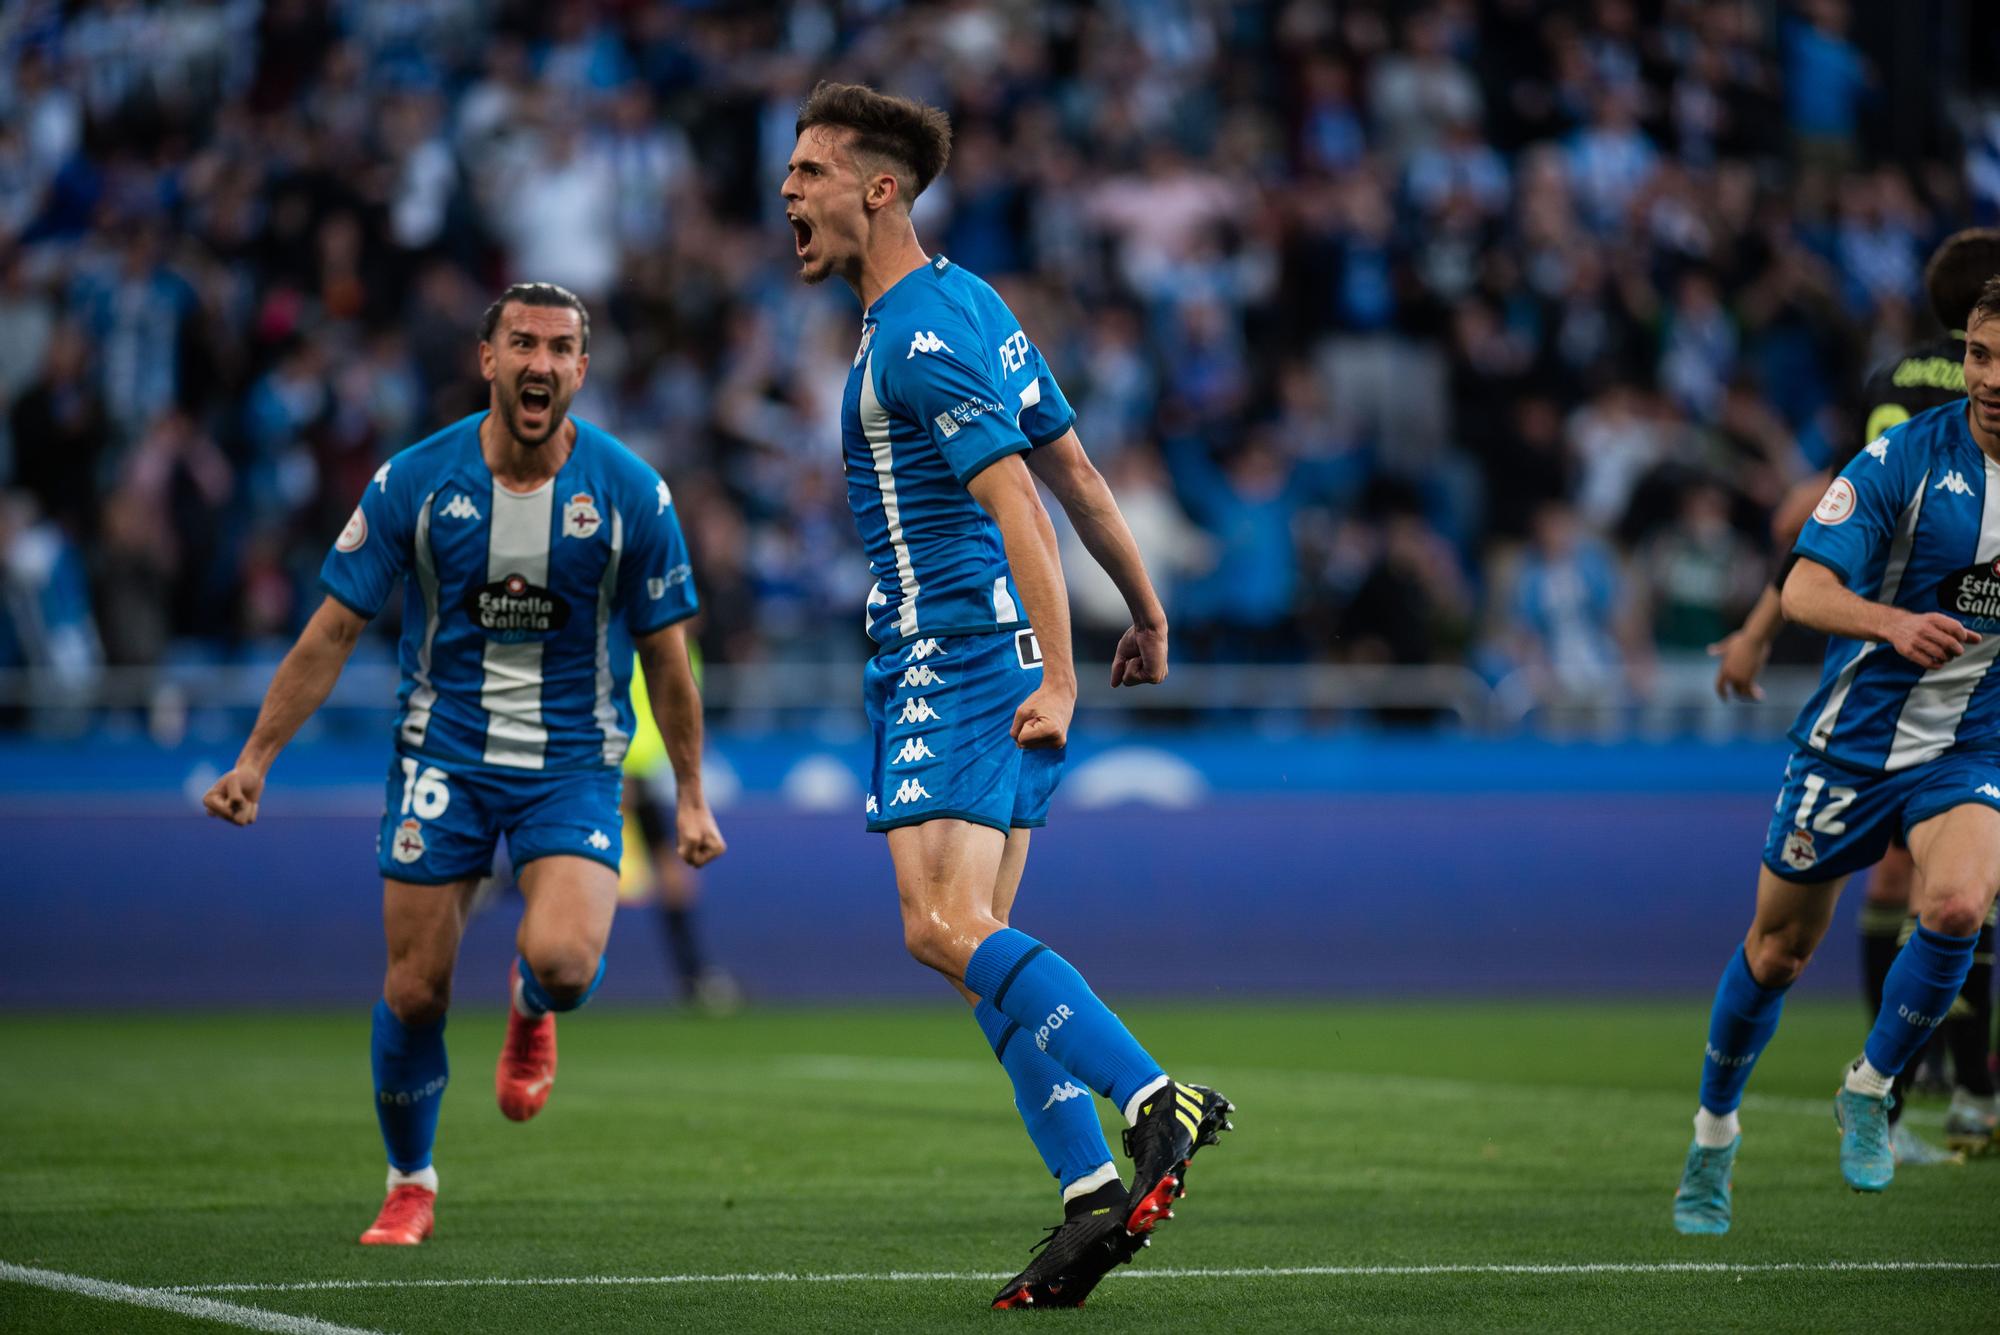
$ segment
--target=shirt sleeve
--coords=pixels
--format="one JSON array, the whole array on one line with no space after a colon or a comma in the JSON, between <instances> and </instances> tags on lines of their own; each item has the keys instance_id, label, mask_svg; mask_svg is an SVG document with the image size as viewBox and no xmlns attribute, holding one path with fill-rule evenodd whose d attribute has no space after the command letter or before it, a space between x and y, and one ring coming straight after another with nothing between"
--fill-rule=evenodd
<instances>
[{"instance_id":1,"label":"shirt sleeve","mask_svg":"<svg viewBox=\"0 0 2000 1335\"><path fill-rule=\"evenodd\" d=\"M374 618L410 565L414 530L415 489L395 473L395 460L383 465L366 487L356 507L321 566L320 585L330 595L363 618Z\"/></svg>"},{"instance_id":2,"label":"shirt sleeve","mask_svg":"<svg viewBox=\"0 0 2000 1335\"><path fill-rule=\"evenodd\" d=\"M1914 451L1900 428L1864 447L1832 482L1803 527L1794 549L1795 554L1829 568L1849 586L1887 546L1916 483L1912 470Z\"/></svg>"},{"instance_id":3,"label":"shirt sleeve","mask_svg":"<svg viewBox=\"0 0 2000 1335\"><path fill-rule=\"evenodd\" d=\"M1003 403L1001 388L991 370L978 366L973 332L961 323L913 333L905 353L897 337L882 349L881 390L885 402L921 424L960 482L965 484L1001 457L1029 450L1032 444L1015 417L1015 407Z\"/></svg>"},{"instance_id":4,"label":"shirt sleeve","mask_svg":"<svg viewBox=\"0 0 2000 1335\"><path fill-rule=\"evenodd\" d=\"M1038 448L1062 437L1075 423L1076 415L1039 350L1035 348L1032 356L1037 377L1021 395L1022 403L1018 416L1020 428L1031 445Z\"/></svg>"},{"instance_id":5,"label":"shirt sleeve","mask_svg":"<svg viewBox=\"0 0 2000 1335\"><path fill-rule=\"evenodd\" d=\"M617 580L617 605L631 634L644 636L695 614L699 607L687 545L676 515L669 484L653 475L651 493L633 496L622 511L627 527Z\"/></svg>"}]
</instances>

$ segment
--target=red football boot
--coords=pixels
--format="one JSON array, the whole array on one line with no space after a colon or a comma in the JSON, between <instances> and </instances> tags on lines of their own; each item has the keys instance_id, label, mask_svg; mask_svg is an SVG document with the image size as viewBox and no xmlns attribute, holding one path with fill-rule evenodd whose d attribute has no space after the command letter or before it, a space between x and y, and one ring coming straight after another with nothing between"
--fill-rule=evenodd
<instances>
[{"instance_id":1,"label":"red football boot","mask_svg":"<svg viewBox=\"0 0 2000 1335\"><path fill-rule=\"evenodd\" d=\"M496 1067L495 1085L497 1101L502 1113L511 1120L526 1121L540 1111L548 1099L556 1073L557 1057L555 1016L551 1012L534 1019L525 1018L511 1003L512 988L518 975L510 969L510 1000L506 1037Z\"/></svg>"},{"instance_id":2,"label":"red football boot","mask_svg":"<svg viewBox=\"0 0 2000 1335\"><path fill-rule=\"evenodd\" d=\"M436 1192L419 1185L405 1183L390 1190L373 1225L359 1237L360 1243L366 1245L417 1245L432 1234Z\"/></svg>"}]
</instances>

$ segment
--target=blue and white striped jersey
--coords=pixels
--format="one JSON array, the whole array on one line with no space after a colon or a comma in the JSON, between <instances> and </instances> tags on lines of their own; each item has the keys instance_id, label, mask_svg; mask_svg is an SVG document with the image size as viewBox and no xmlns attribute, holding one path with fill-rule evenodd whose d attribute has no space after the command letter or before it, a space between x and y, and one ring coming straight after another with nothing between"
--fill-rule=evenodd
<instances>
[{"instance_id":1,"label":"blue and white striped jersey","mask_svg":"<svg viewBox=\"0 0 2000 1335\"><path fill-rule=\"evenodd\" d=\"M2000 676L1990 673L2000 649L2000 464L1984 455L1971 436L1964 399L1922 412L1867 446L1832 483L1797 541L1796 552L1833 570L1855 594L1916 613L1945 612L1984 637L1956 659L1927 672L1882 643L1831 637L1820 684L1793 726L1793 741L1848 765L1890 772L1931 761L1951 750L2000 748Z\"/></svg>"},{"instance_id":2,"label":"blue and white striped jersey","mask_svg":"<svg viewBox=\"0 0 2000 1335\"><path fill-rule=\"evenodd\" d=\"M869 636L886 649L922 637L985 632L1028 624L1006 562L999 529L968 492L965 484L996 460L1058 439L1070 428L1075 414L1019 322L987 283L939 255L890 287L867 311L842 405L843 448L849 499L875 581L868 608Z\"/></svg>"},{"instance_id":3,"label":"blue and white striped jersey","mask_svg":"<svg viewBox=\"0 0 2000 1335\"><path fill-rule=\"evenodd\" d=\"M666 484L652 468L599 428L576 418L575 448L556 476L528 494L503 489L486 466L478 441L483 413L463 419L394 457L379 470L321 568L325 591L361 616L373 617L401 577L405 587L397 741L399 751L446 767L567 772L616 767L634 731L628 688L634 660L632 639L690 616L698 609L688 554Z\"/></svg>"}]
</instances>

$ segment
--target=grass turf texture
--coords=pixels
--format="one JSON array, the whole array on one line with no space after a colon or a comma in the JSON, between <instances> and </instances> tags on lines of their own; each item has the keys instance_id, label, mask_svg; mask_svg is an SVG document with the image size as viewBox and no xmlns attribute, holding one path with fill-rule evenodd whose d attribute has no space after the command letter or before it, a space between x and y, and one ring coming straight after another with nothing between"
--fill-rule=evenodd
<instances>
[{"instance_id":1,"label":"grass turf texture","mask_svg":"<svg viewBox=\"0 0 2000 1335\"><path fill-rule=\"evenodd\" d=\"M1237 1132L1197 1160L1190 1198L1135 1265L1107 1280L1080 1314L989 1313L997 1278L363 1288L214 1293L225 1301L381 1331L983 1329L1013 1322L1188 1330L1529 1329L1992 1330L2000 1306L2000 1270L1185 1277L1134 1273L1195 1268L2000 1260L1993 1220L2000 1161L1904 1171L1884 1196L1855 1196L1839 1183L1829 1095L1864 1030L1857 1006L1796 1003L1752 1083L1733 1234L1716 1241L1673 1234L1668 1204L1688 1138L1705 1006L1473 1003L1414 1006L1132 1007L1127 1018L1179 1076L1215 1083L1238 1102ZM610 1009L563 1019L561 1074L548 1110L525 1127L503 1121L489 1079L503 1021L497 1008L464 1007L447 1032L457 1076L443 1108L439 1235L420 1249L363 1249L353 1241L379 1204L383 1164L368 1097L367 1014L11 1018L0 1095L0 1260L137 1286L761 1273L1014 1272L1057 1212L1054 1191L1014 1118L1005 1080L965 1016L943 1002L928 1008L753 1012L724 1022ZM0 1281L0 1330L217 1330L187 1317ZM1916 1123L1936 1135L1937 1113L1918 1107Z\"/></svg>"}]
</instances>

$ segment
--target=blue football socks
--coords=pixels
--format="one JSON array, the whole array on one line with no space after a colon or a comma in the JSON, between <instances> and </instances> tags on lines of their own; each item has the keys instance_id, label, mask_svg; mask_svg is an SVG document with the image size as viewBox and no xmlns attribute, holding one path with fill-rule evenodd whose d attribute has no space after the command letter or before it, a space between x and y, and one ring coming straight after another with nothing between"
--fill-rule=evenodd
<instances>
[{"instance_id":1,"label":"blue football socks","mask_svg":"<svg viewBox=\"0 0 2000 1335\"><path fill-rule=\"evenodd\" d=\"M965 970L964 985L1023 1029L1014 1042L1026 1042L1098 1094L1111 1098L1122 1111L1142 1091L1162 1078L1165 1073L1067 961L1031 936L1008 927L989 935L973 953Z\"/></svg>"},{"instance_id":2,"label":"blue football socks","mask_svg":"<svg viewBox=\"0 0 2000 1335\"><path fill-rule=\"evenodd\" d=\"M1923 1046L1951 1008L1972 965L1976 936L1957 937L1936 932L1920 924L1898 955L1885 980L1882 1005L1863 1049L1869 1065L1885 1076L1895 1076Z\"/></svg>"},{"instance_id":3,"label":"blue football socks","mask_svg":"<svg viewBox=\"0 0 2000 1335\"><path fill-rule=\"evenodd\" d=\"M1097 1172L1112 1161L1091 1093L1071 1081L1070 1074L1033 1043L1030 1036L1020 1025L982 1000L974 1010L975 1019L1013 1084L1016 1105L1030 1137L1049 1170L1064 1190Z\"/></svg>"},{"instance_id":4,"label":"blue football socks","mask_svg":"<svg viewBox=\"0 0 2000 1335\"><path fill-rule=\"evenodd\" d=\"M566 1012L580 1008L590 1000L601 985L606 969L606 959L601 956L598 967L591 983L581 996L568 1003L557 1002L543 987L524 958L517 958L517 971L521 982L520 997L523 1009L533 1017L552 1012Z\"/></svg>"},{"instance_id":5,"label":"blue football socks","mask_svg":"<svg viewBox=\"0 0 2000 1335\"><path fill-rule=\"evenodd\" d=\"M391 1166L401 1173L416 1173L430 1166L443 1093L448 1081L443 1018L428 1026L408 1026L395 1016L386 1001L378 1000L373 1012L372 1059L378 1120Z\"/></svg>"},{"instance_id":6,"label":"blue football socks","mask_svg":"<svg viewBox=\"0 0 2000 1335\"><path fill-rule=\"evenodd\" d=\"M1777 1030L1786 988L1765 988L1753 978L1741 946L1724 971L1715 995L1703 1066L1700 1095L1701 1107L1714 1114L1732 1114L1738 1107L1754 1063Z\"/></svg>"}]
</instances>

